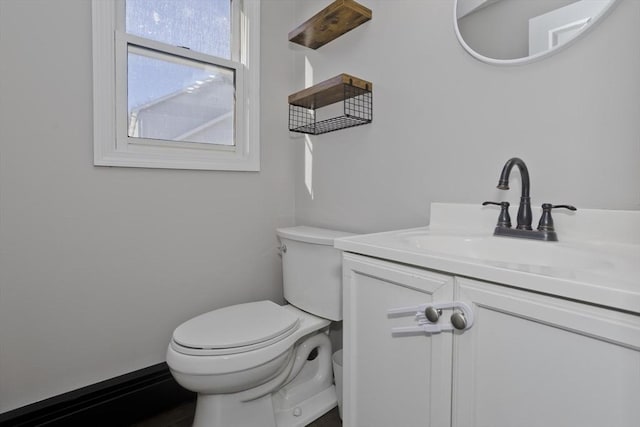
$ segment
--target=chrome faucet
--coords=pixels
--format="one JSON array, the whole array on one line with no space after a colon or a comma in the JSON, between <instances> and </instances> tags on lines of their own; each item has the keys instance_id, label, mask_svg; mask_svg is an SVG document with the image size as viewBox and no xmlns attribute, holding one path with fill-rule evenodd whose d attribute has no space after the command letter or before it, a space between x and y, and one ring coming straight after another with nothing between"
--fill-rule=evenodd
<instances>
[{"instance_id":1,"label":"chrome faucet","mask_svg":"<svg viewBox=\"0 0 640 427\"><path fill-rule=\"evenodd\" d=\"M494 235L501 236L517 237L547 241L558 241L551 215L551 209L556 208L565 208L574 211L577 209L570 205L553 205L545 202L542 206L543 212L537 230L532 230L532 214L530 196L530 182L528 170L526 165L522 159L514 157L508 160L505 164L500 175L497 189L509 190L509 178L512 167L517 166L520 172L522 184L520 203L517 215L517 225L515 229L511 228L511 223L508 210L509 206L509 202L484 202L482 206L491 205L496 205L501 206L501 210L497 225L494 231Z\"/></svg>"}]
</instances>

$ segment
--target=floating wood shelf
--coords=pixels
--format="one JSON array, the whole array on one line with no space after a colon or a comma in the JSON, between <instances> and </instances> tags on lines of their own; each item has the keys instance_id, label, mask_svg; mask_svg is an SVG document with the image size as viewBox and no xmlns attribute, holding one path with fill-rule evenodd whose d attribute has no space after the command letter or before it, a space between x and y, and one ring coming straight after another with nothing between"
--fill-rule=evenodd
<instances>
[{"instance_id":1,"label":"floating wood shelf","mask_svg":"<svg viewBox=\"0 0 640 427\"><path fill-rule=\"evenodd\" d=\"M289 130L291 131L316 135L350 127L366 124L372 122L372 83L347 74L342 74L290 95L288 100L289 104ZM343 103L343 116L318 121L315 110L342 101Z\"/></svg>"},{"instance_id":2,"label":"floating wood shelf","mask_svg":"<svg viewBox=\"0 0 640 427\"><path fill-rule=\"evenodd\" d=\"M368 21L372 18L372 11L353 0L337 0L289 33L289 41L314 49L316 49L328 43L349 31Z\"/></svg>"},{"instance_id":3,"label":"floating wood shelf","mask_svg":"<svg viewBox=\"0 0 640 427\"><path fill-rule=\"evenodd\" d=\"M295 105L311 109L320 108L344 100L345 96L344 85L351 85L365 90L372 91L372 83L344 73L329 79L310 87L290 95L288 99L289 104Z\"/></svg>"}]
</instances>

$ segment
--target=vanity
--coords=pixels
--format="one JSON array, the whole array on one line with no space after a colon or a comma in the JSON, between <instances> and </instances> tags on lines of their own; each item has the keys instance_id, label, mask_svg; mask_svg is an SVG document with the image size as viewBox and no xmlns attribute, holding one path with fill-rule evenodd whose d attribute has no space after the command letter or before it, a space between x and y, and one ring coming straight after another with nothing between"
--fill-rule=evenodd
<instances>
[{"instance_id":1,"label":"vanity","mask_svg":"<svg viewBox=\"0 0 640 427\"><path fill-rule=\"evenodd\" d=\"M356 236L336 240L335 246L343 251L344 321L344 426L349 427L431 427L637 426L640 419L640 211L581 210L553 213L559 242L538 241L492 235L498 212L496 208L474 205L432 203L429 227Z\"/></svg>"}]
</instances>

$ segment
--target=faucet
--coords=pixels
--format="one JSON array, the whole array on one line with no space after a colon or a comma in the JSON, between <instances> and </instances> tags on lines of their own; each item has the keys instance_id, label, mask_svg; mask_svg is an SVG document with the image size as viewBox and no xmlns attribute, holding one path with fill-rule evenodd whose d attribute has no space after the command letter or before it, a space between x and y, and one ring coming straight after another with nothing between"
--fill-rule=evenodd
<instances>
[{"instance_id":1,"label":"faucet","mask_svg":"<svg viewBox=\"0 0 640 427\"><path fill-rule=\"evenodd\" d=\"M497 187L498 189L509 190L509 177L513 167L517 166L520 172L522 184L520 203L517 215L517 225L515 229L511 229L511 223L508 211L509 207L509 202L484 202L482 206L491 205L496 205L501 206L501 210L497 225L494 231L494 235L525 238L547 241L558 241L551 215L551 209L556 208L564 208L574 211L577 209L570 205L554 205L547 203L542 204L542 215L537 230L531 230L532 214L530 196L530 182L528 170L526 165L522 159L515 157L508 160L502 169Z\"/></svg>"},{"instance_id":2,"label":"faucet","mask_svg":"<svg viewBox=\"0 0 640 427\"><path fill-rule=\"evenodd\" d=\"M515 157L508 160L505 164L500 175L497 187L498 189L507 190L509 189L509 178L511 171L514 166L517 166L520 172L522 185L519 209L517 215L517 224L516 228L520 230L532 230L531 224L532 222L532 215L530 197L530 180L527 166L522 159Z\"/></svg>"}]
</instances>

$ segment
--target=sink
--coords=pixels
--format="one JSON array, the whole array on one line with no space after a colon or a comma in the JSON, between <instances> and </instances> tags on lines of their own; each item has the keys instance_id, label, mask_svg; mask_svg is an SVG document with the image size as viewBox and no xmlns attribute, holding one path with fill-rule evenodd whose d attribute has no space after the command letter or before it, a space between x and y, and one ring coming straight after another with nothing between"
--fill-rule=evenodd
<instances>
[{"instance_id":1,"label":"sink","mask_svg":"<svg viewBox=\"0 0 640 427\"><path fill-rule=\"evenodd\" d=\"M410 250L424 252L434 256L462 258L480 263L506 268L546 275L579 276L581 271L604 276L627 278L631 275L637 275L637 264L640 259L637 247L632 248L635 252L629 252L628 245L605 244L596 242L545 242L479 234L436 231L425 229L398 233L397 239Z\"/></svg>"},{"instance_id":2,"label":"sink","mask_svg":"<svg viewBox=\"0 0 640 427\"><path fill-rule=\"evenodd\" d=\"M581 209L578 214L560 214L554 219L561 241L552 242L492 235L495 224L495 211L474 205L431 203L430 226L354 236L335 240L335 246L345 252L377 258L438 272L473 278L581 301L640 313L640 211L624 211ZM534 210L534 216L539 218L540 210Z\"/></svg>"},{"instance_id":3,"label":"sink","mask_svg":"<svg viewBox=\"0 0 640 427\"><path fill-rule=\"evenodd\" d=\"M532 241L520 239L488 236L461 235L418 232L398 237L406 244L414 248L432 252L481 260L488 260L509 263L545 265L559 265L579 267L587 267L593 263L603 265L607 264L594 253L590 254L583 250L562 246L556 243Z\"/></svg>"}]
</instances>

